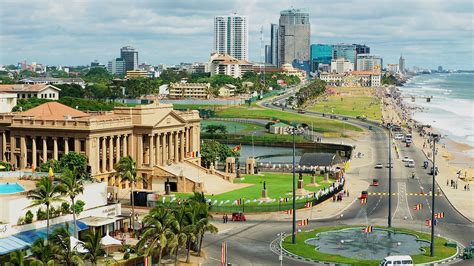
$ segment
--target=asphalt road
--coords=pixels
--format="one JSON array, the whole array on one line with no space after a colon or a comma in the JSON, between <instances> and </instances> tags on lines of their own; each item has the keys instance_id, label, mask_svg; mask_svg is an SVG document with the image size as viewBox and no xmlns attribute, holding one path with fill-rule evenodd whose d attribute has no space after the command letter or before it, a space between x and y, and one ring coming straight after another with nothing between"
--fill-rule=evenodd
<instances>
[{"instance_id":1,"label":"asphalt road","mask_svg":"<svg viewBox=\"0 0 474 266\"><path fill-rule=\"evenodd\" d=\"M412 229L428 233L431 229L425 226L425 221L431 218L431 196L419 195L422 190L426 193L430 192L432 178L422 166L425 158L421 151L413 147L405 147L397 140L400 153L400 159L392 148L393 169L392 167L392 193L396 193L392 198L392 226ZM387 130L368 121L362 121L348 117L346 122L366 128L372 124L370 138L374 151L374 164L366 167L359 168L359 175L364 176L369 183L375 178L379 179L379 187L372 186L368 188L369 196L366 204L354 203L343 213L343 217L314 221L305 229L326 225L347 224L387 225L388 207L389 203L388 196L389 187L387 161L388 163L388 137ZM219 265L221 241L226 240L228 247L228 258L230 263L238 265L279 265L278 255L271 251L270 244L276 238L279 232L291 232L291 223L275 221L252 221L247 224L224 233L206 236L204 244L209 259L207 265ZM444 216L435 228L437 233L466 245L474 238L474 229L473 224L454 209L446 198L442 194L435 197L435 212L444 212ZM406 168L402 159L406 155L415 160L415 168ZM285 257L283 265L309 265L306 262L291 260ZM268 108L281 109L265 101L261 103ZM279 102L290 95L284 95L270 100ZM423 206L422 210L414 211L414 206L420 202ZM384 169L377 169L373 166L379 162L384 165ZM306 112L306 115L322 116L322 113ZM461 261L456 265L469 265ZM296 112L295 110L284 109L288 112ZM414 170L416 178L411 178ZM418 195L409 195L414 192ZM355 191L349 193L361 193Z\"/></svg>"}]
</instances>

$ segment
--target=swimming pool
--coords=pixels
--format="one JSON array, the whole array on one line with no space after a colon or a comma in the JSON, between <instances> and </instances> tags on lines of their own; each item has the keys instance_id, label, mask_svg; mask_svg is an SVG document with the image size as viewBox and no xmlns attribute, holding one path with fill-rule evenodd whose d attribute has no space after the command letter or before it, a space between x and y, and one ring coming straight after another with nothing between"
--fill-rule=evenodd
<instances>
[{"instance_id":1,"label":"swimming pool","mask_svg":"<svg viewBox=\"0 0 474 266\"><path fill-rule=\"evenodd\" d=\"M0 194L11 194L25 191L23 187L20 184L16 183L0 183Z\"/></svg>"}]
</instances>

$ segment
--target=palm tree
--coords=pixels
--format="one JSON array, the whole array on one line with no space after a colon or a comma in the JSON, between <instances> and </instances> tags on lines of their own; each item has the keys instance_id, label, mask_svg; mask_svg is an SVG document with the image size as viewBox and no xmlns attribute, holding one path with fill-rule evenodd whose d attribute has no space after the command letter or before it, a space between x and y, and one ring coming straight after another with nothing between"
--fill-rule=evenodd
<instances>
[{"instance_id":1,"label":"palm tree","mask_svg":"<svg viewBox=\"0 0 474 266\"><path fill-rule=\"evenodd\" d=\"M144 229L141 235L141 239L138 243L137 246L139 250L143 250L145 255L147 256L151 254L158 254L158 265L160 265L163 251L166 248L173 249L177 247L177 236L173 232L172 228L176 228L176 222L177 223L172 214L168 209L163 206L159 206L150 211L150 213L143 219Z\"/></svg>"},{"instance_id":2,"label":"palm tree","mask_svg":"<svg viewBox=\"0 0 474 266\"><path fill-rule=\"evenodd\" d=\"M199 239L198 246L198 256L201 256L201 251L204 235L207 232L213 233L214 234L218 232L218 228L211 224L208 218L203 218L198 222L196 230L198 234Z\"/></svg>"},{"instance_id":3,"label":"palm tree","mask_svg":"<svg viewBox=\"0 0 474 266\"><path fill-rule=\"evenodd\" d=\"M36 189L28 192L27 198L32 200L32 203L26 208L30 208L35 206L46 205L47 223L47 234L46 243L49 239L50 221L50 205L54 202L64 201L60 197L61 191L59 186L55 185L49 177L45 176L40 180L36 182Z\"/></svg>"},{"instance_id":4,"label":"palm tree","mask_svg":"<svg viewBox=\"0 0 474 266\"><path fill-rule=\"evenodd\" d=\"M176 242L177 245L174 251L175 251L175 262L178 263L178 257L179 247L181 246L185 246L187 242L187 235L185 229L185 227L187 223L187 216L189 211L189 207L188 204L183 204L177 207L173 212L176 221L175 225L176 225L173 229L173 231L176 237L177 243Z\"/></svg>"},{"instance_id":5,"label":"palm tree","mask_svg":"<svg viewBox=\"0 0 474 266\"><path fill-rule=\"evenodd\" d=\"M54 265L54 253L52 249L52 246L45 240L47 239L39 238L35 240L31 247L31 252L33 256L30 265Z\"/></svg>"},{"instance_id":6,"label":"palm tree","mask_svg":"<svg viewBox=\"0 0 474 266\"><path fill-rule=\"evenodd\" d=\"M26 253L22 250L16 250L10 254L10 258L9 262L14 265L19 266L23 266L25 265L25 261Z\"/></svg>"},{"instance_id":7,"label":"palm tree","mask_svg":"<svg viewBox=\"0 0 474 266\"><path fill-rule=\"evenodd\" d=\"M115 176L119 176L120 177L122 181L129 181L130 183L131 202L132 210L132 229L135 234L135 215L134 202L133 193L134 185L142 178L139 176L137 176L136 169L136 163L131 156L127 156L121 158L118 163L114 166L115 170Z\"/></svg>"},{"instance_id":8,"label":"palm tree","mask_svg":"<svg viewBox=\"0 0 474 266\"><path fill-rule=\"evenodd\" d=\"M75 200L76 196L83 193L84 189L83 185L83 181L76 172L76 168L72 171L66 168L62 173L60 179L59 179L61 186L62 193L70 198L71 202L71 207L73 215L74 231L74 237L78 239L78 233L76 221Z\"/></svg>"},{"instance_id":9,"label":"palm tree","mask_svg":"<svg viewBox=\"0 0 474 266\"><path fill-rule=\"evenodd\" d=\"M54 245L53 248L54 253L59 263L66 265L82 265L84 264L82 260L78 254L71 245L70 239L71 235L70 236L69 228L67 223L65 223L65 226L62 226L53 231L50 241Z\"/></svg>"},{"instance_id":10,"label":"palm tree","mask_svg":"<svg viewBox=\"0 0 474 266\"><path fill-rule=\"evenodd\" d=\"M204 194L202 193L195 192L191 198L191 204L193 211L192 221L196 227L196 237L199 237L198 246L198 255L201 256L201 252L203 239L206 232L217 233L218 229L209 222L212 217L209 213Z\"/></svg>"},{"instance_id":11,"label":"palm tree","mask_svg":"<svg viewBox=\"0 0 474 266\"><path fill-rule=\"evenodd\" d=\"M90 261L93 265L97 265L97 262L100 256L101 256L105 253L101 245L101 233L98 229L95 233L91 231L89 231L85 238L84 245L83 243L84 248L89 252L85 253L84 258Z\"/></svg>"}]
</instances>

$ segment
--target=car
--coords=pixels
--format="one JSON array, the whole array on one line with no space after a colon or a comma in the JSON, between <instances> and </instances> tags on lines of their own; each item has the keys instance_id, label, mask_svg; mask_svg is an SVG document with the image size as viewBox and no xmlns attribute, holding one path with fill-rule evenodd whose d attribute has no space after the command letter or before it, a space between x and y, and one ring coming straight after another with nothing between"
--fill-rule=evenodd
<instances>
[{"instance_id":1,"label":"car","mask_svg":"<svg viewBox=\"0 0 474 266\"><path fill-rule=\"evenodd\" d=\"M402 160L404 162L406 162L410 160L408 156L404 156Z\"/></svg>"},{"instance_id":2,"label":"car","mask_svg":"<svg viewBox=\"0 0 474 266\"><path fill-rule=\"evenodd\" d=\"M343 117L342 120L346 120L347 122L348 118L347 117Z\"/></svg>"},{"instance_id":3,"label":"car","mask_svg":"<svg viewBox=\"0 0 474 266\"><path fill-rule=\"evenodd\" d=\"M372 185L375 186L379 186L379 180L377 179L373 179L373 181Z\"/></svg>"},{"instance_id":4,"label":"car","mask_svg":"<svg viewBox=\"0 0 474 266\"><path fill-rule=\"evenodd\" d=\"M361 194L360 199L366 199L368 196L368 192L366 191L362 191Z\"/></svg>"},{"instance_id":5,"label":"car","mask_svg":"<svg viewBox=\"0 0 474 266\"><path fill-rule=\"evenodd\" d=\"M333 119L337 119L339 118L335 115L330 115L330 118Z\"/></svg>"},{"instance_id":6,"label":"car","mask_svg":"<svg viewBox=\"0 0 474 266\"><path fill-rule=\"evenodd\" d=\"M377 169L383 168L383 164L381 163L377 163L375 166L375 168L379 168Z\"/></svg>"},{"instance_id":7,"label":"car","mask_svg":"<svg viewBox=\"0 0 474 266\"><path fill-rule=\"evenodd\" d=\"M305 110L300 109L299 108L298 113L303 114L305 113Z\"/></svg>"},{"instance_id":8,"label":"car","mask_svg":"<svg viewBox=\"0 0 474 266\"><path fill-rule=\"evenodd\" d=\"M405 166L410 168L414 168L415 167L415 163L414 160L410 159L406 162L406 165Z\"/></svg>"},{"instance_id":9,"label":"car","mask_svg":"<svg viewBox=\"0 0 474 266\"><path fill-rule=\"evenodd\" d=\"M232 221L244 221L244 222L246 221L246 217L245 217L244 213L240 212L234 212L236 213L232 213Z\"/></svg>"},{"instance_id":10,"label":"car","mask_svg":"<svg viewBox=\"0 0 474 266\"><path fill-rule=\"evenodd\" d=\"M404 135L402 134L396 134L395 136L395 140L404 140Z\"/></svg>"},{"instance_id":11,"label":"car","mask_svg":"<svg viewBox=\"0 0 474 266\"><path fill-rule=\"evenodd\" d=\"M382 266L393 265L408 266L412 266L414 265L411 256L405 255L399 255L395 256L391 256L385 257L383 261L379 264Z\"/></svg>"}]
</instances>

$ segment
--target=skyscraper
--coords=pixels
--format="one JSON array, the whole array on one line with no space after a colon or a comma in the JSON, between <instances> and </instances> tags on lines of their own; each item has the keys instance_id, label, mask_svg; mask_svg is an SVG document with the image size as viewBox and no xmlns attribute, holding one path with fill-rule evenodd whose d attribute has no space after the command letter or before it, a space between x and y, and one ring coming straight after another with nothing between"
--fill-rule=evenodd
<instances>
[{"instance_id":1,"label":"skyscraper","mask_svg":"<svg viewBox=\"0 0 474 266\"><path fill-rule=\"evenodd\" d=\"M117 58L110 61L108 63L107 68L108 72L114 75L116 74L119 75L124 75L126 72L125 67L126 63L124 59L122 58Z\"/></svg>"},{"instance_id":2,"label":"skyscraper","mask_svg":"<svg viewBox=\"0 0 474 266\"><path fill-rule=\"evenodd\" d=\"M399 59L399 72L401 73L405 73L405 58L404 60L403 55L401 55Z\"/></svg>"},{"instance_id":3,"label":"skyscraper","mask_svg":"<svg viewBox=\"0 0 474 266\"><path fill-rule=\"evenodd\" d=\"M276 66L278 66L278 56L279 52L278 48L279 34L279 25L277 24L271 24L271 30L270 34L271 42L270 44L271 48L271 61L270 63Z\"/></svg>"},{"instance_id":4,"label":"skyscraper","mask_svg":"<svg viewBox=\"0 0 474 266\"><path fill-rule=\"evenodd\" d=\"M357 68L357 54L370 54L370 47L366 46L367 45L353 44L335 44L337 45L333 45L333 59L345 58L346 59L353 63L356 68Z\"/></svg>"},{"instance_id":5,"label":"skyscraper","mask_svg":"<svg viewBox=\"0 0 474 266\"><path fill-rule=\"evenodd\" d=\"M366 54L358 54L357 57L356 70L367 71L375 71L379 72L382 70L383 66L383 61L381 57L376 55Z\"/></svg>"},{"instance_id":6,"label":"skyscraper","mask_svg":"<svg viewBox=\"0 0 474 266\"><path fill-rule=\"evenodd\" d=\"M302 62L305 61L309 62L310 56L310 29L309 14L299 9L281 10L279 22L279 37L278 47L279 51L278 66L288 63L292 64L295 59Z\"/></svg>"},{"instance_id":7,"label":"skyscraper","mask_svg":"<svg viewBox=\"0 0 474 266\"><path fill-rule=\"evenodd\" d=\"M130 70L134 70L138 69L138 51L134 48L130 46L124 46L126 47L122 47L120 51L121 53L120 59L121 57L125 62L125 72Z\"/></svg>"},{"instance_id":8,"label":"skyscraper","mask_svg":"<svg viewBox=\"0 0 474 266\"><path fill-rule=\"evenodd\" d=\"M332 49L332 45L324 44L312 44L310 48L311 72L312 71L314 72L318 70L318 66L321 64L325 64L330 65L331 63L333 50Z\"/></svg>"},{"instance_id":9,"label":"skyscraper","mask_svg":"<svg viewBox=\"0 0 474 266\"><path fill-rule=\"evenodd\" d=\"M220 54L228 54L238 59L248 61L248 20L246 16L236 15L238 14L234 14L227 16L216 16L214 19L214 51Z\"/></svg>"},{"instance_id":10,"label":"skyscraper","mask_svg":"<svg viewBox=\"0 0 474 266\"><path fill-rule=\"evenodd\" d=\"M272 58L271 49L271 45L265 45L265 63L270 64L272 64Z\"/></svg>"}]
</instances>

